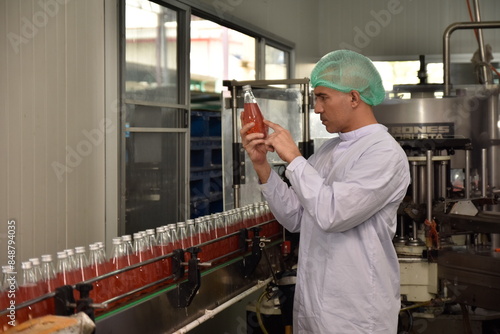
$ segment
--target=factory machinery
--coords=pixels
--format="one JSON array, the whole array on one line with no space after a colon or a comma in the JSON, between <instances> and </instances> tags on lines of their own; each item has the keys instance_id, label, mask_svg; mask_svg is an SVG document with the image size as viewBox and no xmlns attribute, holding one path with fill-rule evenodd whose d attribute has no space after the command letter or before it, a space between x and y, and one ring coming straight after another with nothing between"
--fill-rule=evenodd
<instances>
[{"instance_id":1,"label":"factory machinery","mask_svg":"<svg viewBox=\"0 0 500 334\"><path fill-rule=\"evenodd\" d=\"M399 331L405 333L500 333L500 141L499 86L492 83L491 70L486 49L483 44L481 29L500 28L500 22L483 22L476 16L476 22L451 24L446 30L443 37L444 63L444 85L426 84L425 58L421 55L420 84L394 86L396 98L388 100L374 109L378 121L388 127L389 131L399 142L407 153L412 182L407 197L400 207L398 214L398 229L394 244L400 261L402 308ZM455 86L450 82L450 39L453 32L462 29L478 29L479 59L478 74L479 84ZM397 99L400 92L410 93L411 99ZM435 97L437 92L442 92L442 97Z\"/></svg>"},{"instance_id":2,"label":"factory machinery","mask_svg":"<svg viewBox=\"0 0 500 334\"><path fill-rule=\"evenodd\" d=\"M143 258L140 262L87 279L81 282L59 286L53 291L28 300L19 300L14 314L11 309L0 310L3 320L9 314L17 316L17 326L29 323L24 321L42 314L68 316L83 312L96 323L96 333L185 333L254 292L260 291L280 279L276 276L280 269L282 230L263 201L224 212L194 219L201 226L214 226L213 233L195 234L179 242L162 256ZM54 320L48 317L45 321L33 322L33 326L46 324ZM24 287L20 286L16 292L20 296ZM6 329L12 328L2 320L2 325ZM92 244L89 249L99 248Z\"/></svg>"},{"instance_id":3,"label":"factory machinery","mask_svg":"<svg viewBox=\"0 0 500 334\"><path fill-rule=\"evenodd\" d=\"M394 245L400 262L402 306L398 333L500 333L500 143L499 86L492 83L488 61L480 29L500 28L500 22L481 22L477 14L475 22L451 24L443 35L444 60L444 83L440 85L426 84L425 57L421 57L420 84L394 86L395 97L374 108L377 120L386 126L407 153L412 182L407 195L398 212L398 224ZM293 287L293 263L286 263L293 257L294 235L285 234L271 215L263 219L185 249L179 248L164 255L87 281L83 284L68 286L18 306L22 307L55 297L57 314L68 315L81 309L95 319L98 333L185 333L254 292L278 286L281 280ZM239 140L239 113L242 107L241 90L243 85L251 84L265 116L289 129L305 156L309 156L322 138L318 133L321 125L310 111L313 107L308 79L295 80L223 82L229 89L222 94L222 113L224 208L227 212L262 201L256 176L246 159ZM451 84L449 45L452 32L465 29L478 29L480 65L478 69L479 84L455 86ZM153 282L96 304L88 300L88 285L119 274L125 274L145 265L166 261L170 262L170 273ZM270 154L269 159L274 169L282 175L285 165L277 156ZM217 245L218 252L208 257L201 256L210 249L210 245ZM411 93L411 99L398 99L400 92ZM282 303L289 309L292 297ZM443 92L438 98L436 92Z\"/></svg>"}]
</instances>

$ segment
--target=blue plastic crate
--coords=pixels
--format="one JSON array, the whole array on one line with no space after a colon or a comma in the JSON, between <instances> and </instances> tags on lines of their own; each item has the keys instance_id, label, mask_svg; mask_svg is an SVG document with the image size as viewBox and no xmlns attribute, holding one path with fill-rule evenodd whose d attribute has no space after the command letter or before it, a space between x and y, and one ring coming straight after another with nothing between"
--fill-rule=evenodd
<instances>
[{"instance_id":1,"label":"blue plastic crate","mask_svg":"<svg viewBox=\"0 0 500 334\"><path fill-rule=\"evenodd\" d=\"M190 155L191 159L190 168L205 168L222 167L222 147L220 139L208 138L199 138L191 141L191 146Z\"/></svg>"},{"instance_id":2,"label":"blue plastic crate","mask_svg":"<svg viewBox=\"0 0 500 334\"><path fill-rule=\"evenodd\" d=\"M205 137L209 136L214 137L221 137L221 115L219 112L205 111L191 111L191 137Z\"/></svg>"},{"instance_id":3,"label":"blue plastic crate","mask_svg":"<svg viewBox=\"0 0 500 334\"><path fill-rule=\"evenodd\" d=\"M222 172L221 170L203 170L201 171L191 172L190 181L190 195L192 201L199 198L210 198L216 194L222 194L223 187Z\"/></svg>"}]
</instances>

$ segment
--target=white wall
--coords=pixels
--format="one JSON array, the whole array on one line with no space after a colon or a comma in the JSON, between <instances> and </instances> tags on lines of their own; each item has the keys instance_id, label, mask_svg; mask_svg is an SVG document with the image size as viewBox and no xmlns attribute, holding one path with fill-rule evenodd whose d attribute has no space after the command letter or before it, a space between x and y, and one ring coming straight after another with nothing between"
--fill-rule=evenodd
<instances>
[{"instance_id":1,"label":"white wall","mask_svg":"<svg viewBox=\"0 0 500 334\"><path fill-rule=\"evenodd\" d=\"M24 0L20 1L0 0L0 123L0 149L2 160L0 164L0 264L7 263L7 221L14 218L16 224L16 262L25 261L30 257L104 240L105 232L105 156L104 133L112 136L114 124L103 125L105 118L105 67L104 0Z\"/></svg>"}]
</instances>

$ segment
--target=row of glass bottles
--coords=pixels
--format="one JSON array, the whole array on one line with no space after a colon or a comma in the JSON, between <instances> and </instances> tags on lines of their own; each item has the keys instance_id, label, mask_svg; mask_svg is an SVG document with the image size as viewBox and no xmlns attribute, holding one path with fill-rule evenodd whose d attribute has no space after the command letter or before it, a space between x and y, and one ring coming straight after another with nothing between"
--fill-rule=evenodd
<instances>
[{"instance_id":1,"label":"row of glass bottles","mask_svg":"<svg viewBox=\"0 0 500 334\"><path fill-rule=\"evenodd\" d=\"M199 246L203 249L198 255L201 262L213 260L238 250L239 235L236 235L210 243L209 241L269 221L269 223L262 225L261 236L271 236L280 233L280 225L273 219L266 202L259 202L242 207L181 222L167 225L112 239L113 245L111 253L106 257L104 246L102 242L89 245L88 255L85 247L78 247L58 252L55 261L49 253L38 258L34 258L22 263L22 280L8 281L14 269L9 266L2 267L3 276L0 294L0 310L7 308L11 299L7 296L9 291L15 290L15 302L18 304L56 290L56 286L71 285L154 258L172 253L176 249L186 249L193 246ZM94 282L90 296L97 304L170 276L171 272L171 258L167 258ZM16 323L47 314L54 314L54 301L50 299L16 311ZM0 332L8 326L8 318L3 315L0 319ZM12 289L11 282L17 285ZM149 289L134 295L150 291ZM119 299L116 304L124 301ZM163 282L169 284L171 280Z\"/></svg>"}]
</instances>

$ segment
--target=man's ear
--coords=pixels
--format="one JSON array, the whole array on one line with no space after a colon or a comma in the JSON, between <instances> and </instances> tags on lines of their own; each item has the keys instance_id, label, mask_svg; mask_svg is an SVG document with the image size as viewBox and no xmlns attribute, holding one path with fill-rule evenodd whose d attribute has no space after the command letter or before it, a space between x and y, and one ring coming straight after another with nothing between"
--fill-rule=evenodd
<instances>
[{"instance_id":1,"label":"man's ear","mask_svg":"<svg viewBox=\"0 0 500 334\"><path fill-rule=\"evenodd\" d=\"M358 91L352 90L351 92L350 90L351 105L353 108L358 106L362 100L361 99L360 95Z\"/></svg>"}]
</instances>

